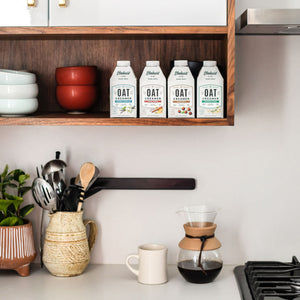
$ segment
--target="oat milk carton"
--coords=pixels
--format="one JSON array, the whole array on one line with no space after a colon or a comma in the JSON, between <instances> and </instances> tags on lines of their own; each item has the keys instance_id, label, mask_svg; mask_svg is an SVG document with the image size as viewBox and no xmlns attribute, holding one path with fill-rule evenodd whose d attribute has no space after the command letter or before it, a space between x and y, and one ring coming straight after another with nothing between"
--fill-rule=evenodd
<instances>
[{"instance_id":1,"label":"oat milk carton","mask_svg":"<svg viewBox=\"0 0 300 300\"><path fill-rule=\"evenodd\" d=\"M203 66L199 73L197 80L197 118L223 118L224 114L224 81L222 75L221 75L217 66L216 61L204 61Z\"/></svg>"},{"instance_id":2,"label":"oat milk carton","mask_svg":"<svg viewBox=\"0 0 300 300\"><path fill-rule=\"evenodd\" d=\"M195 95L194 89L195 85L194 78L188 66L188 60L175 60L173 68L168 78L168 118L195 118Z\"/></svg>"},{"instance_id":3,"label":"oat milk carton","mask_svg":"<svg viewBox=\"0 0 300 300\"><path fill-rule=\"evenodd\" d=\"M159 61L147 61L144 70L140 79L140 92L139 96L140 100L140 118L166 118L166 79L159 65Z\"/></svg>"},{"instance_id":4,"label":"oat milk carton","mask_svg":"<svg viewBox=\"0 0 300 300\"><path fill-rule=\"evenodd\" d=\"M117 61L117 65L110 79L110 117L116 117L137 118L137 81L133 71L130 65L130 61Z\"/></svg>"}]
</instances>

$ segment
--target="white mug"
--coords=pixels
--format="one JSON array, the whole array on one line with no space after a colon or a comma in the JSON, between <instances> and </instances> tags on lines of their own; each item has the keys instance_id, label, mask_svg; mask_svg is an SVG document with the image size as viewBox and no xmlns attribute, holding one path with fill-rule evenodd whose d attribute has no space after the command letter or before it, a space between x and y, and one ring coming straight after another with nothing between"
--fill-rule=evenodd
<instances>
[{"instance_id":1,"label":"white mug","mask_svg":"<svg viewBox=\"0 0 300 300\"><path fill-rule=\"evenodd\" d=\"M126 258L126 265L130 271L136 275L138 279L138 282L145 284L161 284L167 282L167 247L163 245L159 244L146 244L138 247L138 254L134 254L130 255ZM139 262L138 269L133 268L129 263L131 258L136 258Z\"/></svg>"}]
</instances>

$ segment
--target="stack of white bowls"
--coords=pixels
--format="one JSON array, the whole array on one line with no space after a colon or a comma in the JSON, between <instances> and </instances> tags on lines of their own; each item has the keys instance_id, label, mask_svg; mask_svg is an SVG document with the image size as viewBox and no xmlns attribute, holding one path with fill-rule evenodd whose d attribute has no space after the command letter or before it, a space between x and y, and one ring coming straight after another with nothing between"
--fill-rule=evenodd
<instances>
[{"instance_id":1,"label":"stack of white bowls","mask_svg":"<svg viewBox=\"0 0 300 300\"><path fill-rule=\"evenodd\" d=\"M38 102L37 98L38 92L38 86L36 82L36 74L22 71L9 70L5 69L0 69L0 115L5 116L12 117L25 115L30 114L34 112L38 109Z\"/></svg>"}]
</instances>

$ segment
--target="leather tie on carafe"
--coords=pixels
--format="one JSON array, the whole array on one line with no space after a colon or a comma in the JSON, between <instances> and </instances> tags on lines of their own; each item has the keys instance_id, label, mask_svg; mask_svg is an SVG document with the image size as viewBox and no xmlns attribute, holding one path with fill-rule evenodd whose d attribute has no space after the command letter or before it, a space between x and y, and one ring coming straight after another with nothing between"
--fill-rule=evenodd
<instances>
[{"instance_id":1,"label":"leather tie on carafe","mask_svg":"<svg viewBox=\"0 0 300 300\"><path fill-rule=\"evenodd\" d=\"M208 235L196 236L192 236L187 234L185 235L187 238L196 239L200 239L201 241L201 246L199 256L198 262L198 266L204 271L202 272L205 272L202 266L201 261L202 252L204 248L205 244L207 240L208 239L212 238L216 235L213 234L209 236Z\"/></svg>"}]
</instances>

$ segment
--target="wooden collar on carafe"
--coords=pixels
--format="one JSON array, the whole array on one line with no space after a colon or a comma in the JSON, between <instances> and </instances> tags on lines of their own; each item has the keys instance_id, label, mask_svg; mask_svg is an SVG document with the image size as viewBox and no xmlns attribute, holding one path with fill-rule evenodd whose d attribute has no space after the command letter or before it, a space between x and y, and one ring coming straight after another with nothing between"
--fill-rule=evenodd
<instances>
[{"instance_id":1,"label":"wooden collar on carafe","mask_svg":"<svg viewBox=\"0 0 300 300\"><path fill-rule=\"evenodd\" d=\"M187 236L183 238L179 243L179 247L183 249L195 251L200 251L202 243L200 239L196 238L196 237L208 236L213 236L217 226L216 224L207 222L203 223L197 222L193 222L191 227L188 223L183 225ZM205 243L203 250L206 251L213 250L217 249L221 247L221 243L220 242L216 237L213 237L206 240ZM188 236L195 237L195 238L191 238L187 237Z\"/></svg>"}]
</instances>

